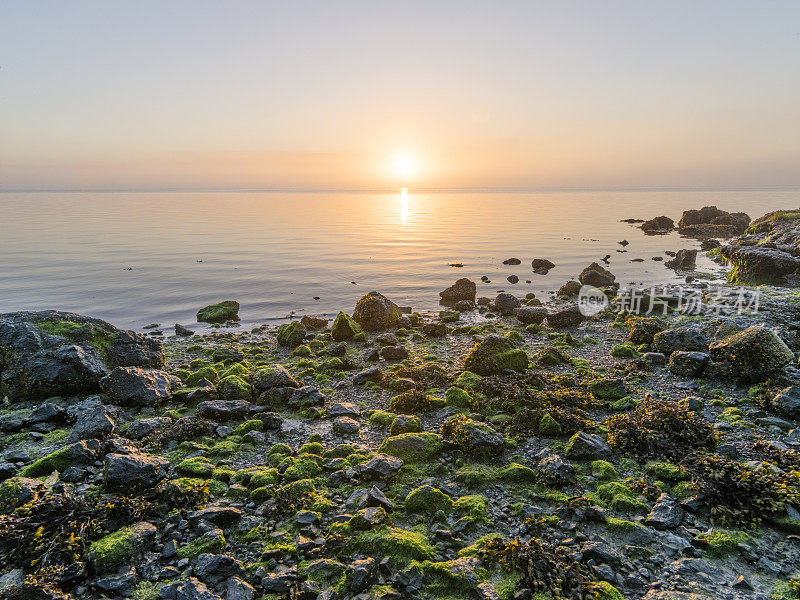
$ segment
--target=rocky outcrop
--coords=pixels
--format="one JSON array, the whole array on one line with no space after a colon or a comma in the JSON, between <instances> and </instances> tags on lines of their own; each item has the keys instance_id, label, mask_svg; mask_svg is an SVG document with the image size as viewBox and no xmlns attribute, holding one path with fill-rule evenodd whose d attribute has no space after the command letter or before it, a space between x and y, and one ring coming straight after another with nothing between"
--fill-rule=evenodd
<instances>
[{"instance_id":1,"label":"rocky outcrop","mask_svg":"<svg viewBox=\"0 0 800 600\"><path fill-rule=\"evenodd\" d=\"M117 404L135 406L153 406L171 397L173 392L180 388L182 384L180 379L163 371L154 369L144 369L133 367L117 367L108 375L99 381L101 389Z\"/></svg>"},{"instance_id":2,"label":"rocky outcrop","mask_svg":"<svg viewBox=\"0 0 800 600\"><path fill-rule=\"evenodd\" d=\"M740 380L747 383L762 381L794 360L794 355L783 340L771 329L762 326L753 326L723 338L710 345L710 354L715 361L731 363L738 373Z\"/></svg>"},{"instance_id":3,"label":"rocky outcrop","mask_svg":"<svg viewBox=\"0 0 800 600\"><path fill-rule=\"evenodd\" d=\"M744 233L750 222L750 217L744 213L730 213L713 206L708 206L697 210L689 210L684 212L678 224L679 233L684 236L698 238L721 237L730 237Z\"/></svg>"},{"instance_id":4,"label":"rocky outcrop","mask_svg":"<svg viewBox=\"0 0 800 600\"><path fill-rule=\"evenodd\" d=\"M675 226L674 222L671 218L664 216L659 216L644 222L640 227L644 232L651 235L658 234L666 234L673 230Z\"/></svg>"},{"instance_id":5,"label":"rocky outcrop","mask_svg":"<svg viewBox=\"0 0 800 600\"><path fill-rule=\"evenodd\" d=\"M63 395L98 392L100 379L117 367L161 368L164 364L164 356L161 342L134 332L119 329L102 320L58 311L8 313L0 316L0 396L6 395L13 401L28 400Z\"/></svg>"},{"instance_id":6,"label":"rocky outcrop","mask_svg":"<svg viewBox=\"0 0 800 600\"><path fill-rule=\"evenodd\" d=\"M353 315L353 319L366 331L378 331L396 327L401 314L398 306L393 302L378 292L373 291L364 296L357 302Z\"/></svg>"},{"instance_id":7,"label":"rocky outcrop","mask_svg":"<svg viewBox=\"0 0 800 600\"><path fill-rule=\"evenodd\" d=\"M720 248L720 254L734 267L728 276L731 281L737 283L784 283L788 275L796 272L800 266L800 258L774 247L764 246L727 245Z\"/></svg>"}]
</instances>

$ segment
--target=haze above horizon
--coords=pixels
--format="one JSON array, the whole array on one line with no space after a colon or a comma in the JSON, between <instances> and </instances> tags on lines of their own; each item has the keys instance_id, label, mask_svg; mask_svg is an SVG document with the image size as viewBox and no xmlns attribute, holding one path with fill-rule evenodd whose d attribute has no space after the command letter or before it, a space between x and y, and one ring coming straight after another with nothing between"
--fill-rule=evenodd
<instances>
[{"instance_id":1,"label":"haze above horizon","mask_svg":"<svg viewBox=\"0 0 800 600\"><path fill-rule=\"evenodd\" d=\"M31 3L13 0L0 6L0 190L322 189L326 190L447 189L531 189L720 188L800 185L800 2L750 2L544 2L336 3L189 2L114 4L97 1Z\"/></svg>"}]
</instances>

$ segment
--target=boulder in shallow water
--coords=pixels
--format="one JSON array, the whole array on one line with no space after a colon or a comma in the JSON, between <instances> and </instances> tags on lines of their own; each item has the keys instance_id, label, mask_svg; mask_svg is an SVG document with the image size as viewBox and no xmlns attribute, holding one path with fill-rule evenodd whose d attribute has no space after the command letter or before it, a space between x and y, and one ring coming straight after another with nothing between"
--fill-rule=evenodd
<instances>
[{"instance_id":1,"label":"boulder in shallow water","mask_svg":"<svg viewBox=\"0 0 800 600\"><path fill-rule=\"evenodd\" d=\"M378 331L396 327L401 314L399 308L395 303L376 291L372 291L360 299L356 304L353 315L353 319L366 331Z\"/></svg>"},{"instance_id":2,"label":"boulder in shallow water","mask_svg":"<svg viewBox=\"0 0 800 600\"><path fill-rule=\"evenodd\" d=\"M673 230L675 226L674 222L671 218L664 216L659 216L644 222L640 227L645 233L652 234L662 234L667 233Z\"/></svg>"},{"instance_id":3,"label":"boulder in shallow water","mask_svg":"<svg viewBox=\"0 0 800 600\"><path fill-rule=\"evenodd\" d=\"M161 342L134 332L119 329L102 320L58 311L8 313L0 316L0 396L6 395L13 401L30 400L55 396L69 396L100 391L99 381L113 369L122 366L128 367L161 368L165 361Z\"/></svg>"},{"instance_id":4,"label":"boulder in shallow water","mask_svg":"<svg viewBox=\"0 0 800 600\"><path fill-rule=\"evenodd\" d=\"M216 323L221 323L227 321L239 321L239 316L238 314L240 306L238 302L230 300L226 300L219 303L210 305L200 309L197 313L196 317L198 322Z\"/></svg>"},{"instance_id":5,"label":"boulder in shallow water","mask_svg":"<svg viewBox=\"0 0 800 600\"><path fill-rule=\"evenodd\" d=\"M787 276L797 271L800 266L800 258L776 248L760 246L745 246L729 245L720 248L720 254L734 267L729 274L729 280L734 283L783 283Z\"/></svg>"},{"instance_id":6,"label":"boulder in shallow water","mask_svg":"<svg viewBox=\"0 0 800 600\"><path fill-rule=\"evenodd\" d=\"M440 292L440 303L444 305L450 305L462 300L467 300L473 302L476 300L476 284L467 278L461 278L451 286Z\"/></svg>"}]
</instances>

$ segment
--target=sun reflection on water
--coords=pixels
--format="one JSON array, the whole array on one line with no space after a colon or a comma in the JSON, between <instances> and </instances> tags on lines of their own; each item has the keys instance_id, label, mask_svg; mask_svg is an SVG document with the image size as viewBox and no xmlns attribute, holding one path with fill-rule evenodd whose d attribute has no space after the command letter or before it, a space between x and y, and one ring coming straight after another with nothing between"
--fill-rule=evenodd
<instances>
[{"instance_id":1,"label":"sun reflection on water","mask_svg":"<svg viewBox=\"0 0 800 600\"><path fill-rule=\"evenodd\" d=\"M401 222L405 224L408 218L408 188L401 188L401 205L400 218Z\"/></svg>"}]
</instances>

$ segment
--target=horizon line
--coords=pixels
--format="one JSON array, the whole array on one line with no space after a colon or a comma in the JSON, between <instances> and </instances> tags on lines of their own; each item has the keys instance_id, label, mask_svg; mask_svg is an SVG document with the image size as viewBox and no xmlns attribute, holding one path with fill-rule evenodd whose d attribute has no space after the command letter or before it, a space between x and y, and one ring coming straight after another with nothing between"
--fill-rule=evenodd
<instances>
[{"instance_id":1,"label":"horizon line","mask_svg":"<svg viewBox=\"0 0 800 600\"><path fill-rule=\"evenodd\" d=\"M800 189L800 184L790 184L739 186L586 186L486 187L447 187L437 188L425 187L415 188L409 186L374 188L189 188L82 188L0 189L0 194L41 193L314 193L325 194L348 193L398 193L404 189L412 193L428 194L433 193L548 193L571 192L630 192L663 191L673 192L688 191L774 191Z\"/></svg>"}]
</instances>

